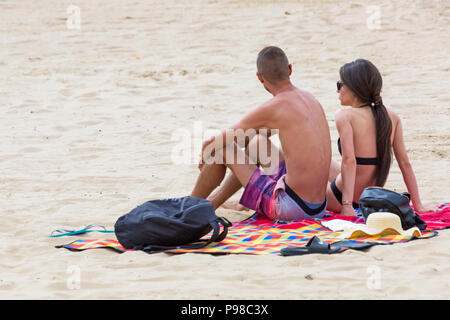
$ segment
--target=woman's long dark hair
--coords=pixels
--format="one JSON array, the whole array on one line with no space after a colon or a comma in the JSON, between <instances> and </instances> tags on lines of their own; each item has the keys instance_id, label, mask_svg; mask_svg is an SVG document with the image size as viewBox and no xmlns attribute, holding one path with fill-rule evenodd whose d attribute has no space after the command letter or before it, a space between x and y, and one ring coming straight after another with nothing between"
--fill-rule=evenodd
<instances>
[{"instance_id":1,"label":"woman's long dark hair","mask_svg":"<svg viewBox=\"0 0 450 320\"><path fill-rule=\"evenodd\" d=\"M386 183L392 160L391 142L392 124L389 115L384 105L380 94L382 86L382 77L379 71L374 64L367 60L362 59L358 59L342 66L339 71L341 80L361 101L370 107L375 118L376 132L377 162L375 173L376 181L376 185L382 187Z\"/></svg>"}]
</instances>

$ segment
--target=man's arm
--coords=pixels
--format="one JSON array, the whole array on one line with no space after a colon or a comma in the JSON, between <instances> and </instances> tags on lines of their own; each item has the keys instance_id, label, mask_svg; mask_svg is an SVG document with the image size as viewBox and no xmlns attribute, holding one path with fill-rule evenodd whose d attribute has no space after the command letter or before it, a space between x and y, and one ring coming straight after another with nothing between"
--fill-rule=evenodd
<instances>
[{"instance_id":1,"label":"man's arm","mask_svg":"<svg viewBox=\"0 0 450 320\"><path fill-rule=\"evenodd\" d=\"M251 129L258 131L261 129L278 129L274 127L276 121L277 109L277 100L272 99L259 107L253 110L247 114L237 123L229 129L233 130L241 129L245 131Z\"/></svg>"},{"instance_id":2,"label":"man's arm","mask_svg":"<svg viewBox=\"0 0 450 320\"><path fill-rule=\"evenodd\" d=\"M278 111L276 107L277 103L273 98L264 104L250 112L234 125L228 129L224 130L220 133L204 142L202 148L202 156L207 157L211 155L214 149L215 150L223 149L229 143L236 142L241 145L244 143L246 145L251 138L256 134L264 134L269 136L276 130L268 130L271 129L277 129L277 115ZM214 141L214 145L210 145L213 143Z\"/></svg>"}]
</instances>

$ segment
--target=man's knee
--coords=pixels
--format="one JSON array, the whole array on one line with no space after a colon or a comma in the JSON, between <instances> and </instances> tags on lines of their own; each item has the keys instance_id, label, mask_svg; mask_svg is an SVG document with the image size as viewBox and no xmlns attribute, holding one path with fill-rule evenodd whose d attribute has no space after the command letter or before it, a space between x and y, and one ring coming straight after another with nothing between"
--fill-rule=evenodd
<instances>
[{"instance_id":1,"label":"man's knee","mask_svg":"<svg viewBox=\"0 0 450 320\"><path fill-rule=\"evenodd\" d=\"M228 145L221 151L222 153L223 164L227 166L237 164L246 164L251 163L248 158L246 154L236 143L233 143Z\"/></svg>"},{"instance_id":2,"label":"man's knee","mask_svg":"<svg viewBox=\"0 0 450 320\"><path fill-rule=\"evenodd\" d=\"M267 138L261 135L257 134L250 140L245 149L245 153L250 160L255 164L259 163L259 155L260 145L263 143L267 143Z\"/></svg>"},{"instance_id":3,"label":"man's knee","mask_svg":"<svg viewBox=\"0 0 450 320\"><path fill-rule=\"evenodd\" d=\"M263 167L270 167L272 163L279 163L279 153L277 149L272 151L273 145L267 136L261 135L259 134L252 138L246 148L246 156L250 159L252 164L256 164ZM274 159L275 156L278 159Z\"/></svg>"}]
</instances>

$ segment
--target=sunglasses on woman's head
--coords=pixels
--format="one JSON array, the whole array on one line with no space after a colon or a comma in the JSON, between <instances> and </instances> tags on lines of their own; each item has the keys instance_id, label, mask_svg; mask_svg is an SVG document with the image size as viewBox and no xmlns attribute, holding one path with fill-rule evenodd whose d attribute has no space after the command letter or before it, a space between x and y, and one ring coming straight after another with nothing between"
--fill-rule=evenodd
<instances>
[{"instance_id":1,"label":"sunglasses on woman's head","mask_svg":"<svg viewBox=\"0 0 450 320\"><path fill-rule=\"evenodd\" d=\"M343 82L339 81L338 80L336 84L337 86L337 90L339 91L342 87L344 84Z\"/></svg>"}]
</instances>

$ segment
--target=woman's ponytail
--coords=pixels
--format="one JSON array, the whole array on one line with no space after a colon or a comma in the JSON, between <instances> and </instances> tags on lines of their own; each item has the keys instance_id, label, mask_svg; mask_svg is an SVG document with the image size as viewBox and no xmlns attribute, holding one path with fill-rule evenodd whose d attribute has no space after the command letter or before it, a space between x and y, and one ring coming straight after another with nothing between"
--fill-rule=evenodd
<instances>
[{"instance_id":1,"label":"woman's ponytail","mask_svg":"<svg viewBox=\"0 0 450 320\"><path fill-rule=\"evenodd\" d=\"M388 113L382 101L381 96L380 98L371 103L371 109L375 119L376 135L377 163L375 173L376 180L375 184L378 186L383 187L386 182L392 161L391 137L392 129L392 123Z\"/></svg>"}]
</instances>

